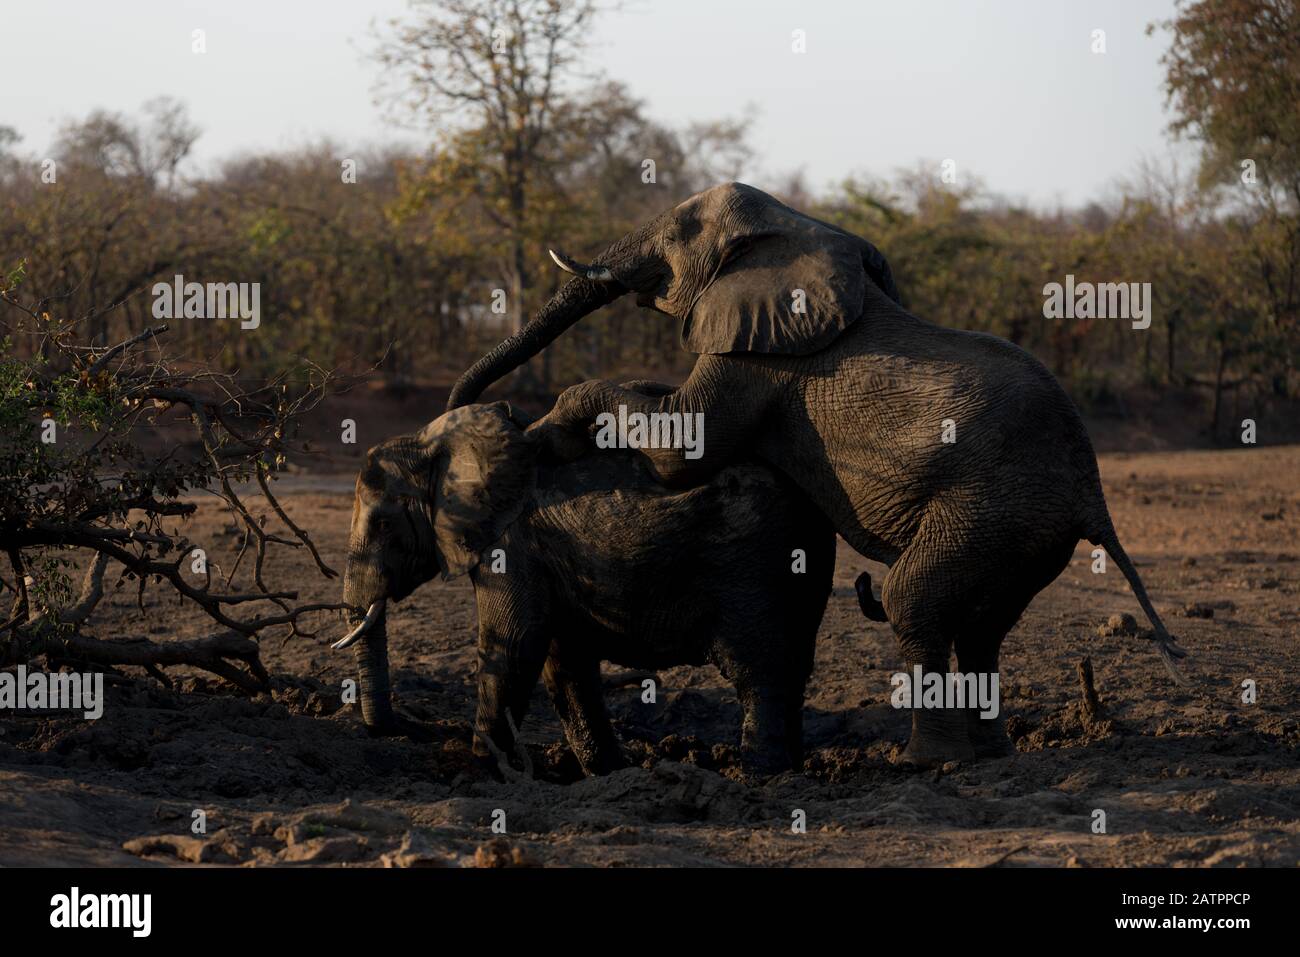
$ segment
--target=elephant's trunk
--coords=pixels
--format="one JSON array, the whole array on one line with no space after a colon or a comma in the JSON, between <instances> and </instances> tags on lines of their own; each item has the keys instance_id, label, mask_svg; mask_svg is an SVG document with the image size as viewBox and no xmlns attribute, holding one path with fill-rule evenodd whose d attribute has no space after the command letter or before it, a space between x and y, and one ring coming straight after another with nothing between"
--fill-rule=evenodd
<instances>
[{"instance_id":1,"label":"elephant's trunk","mask_svg":"<svg viewBox=\"0 0 1300 957\"><path fill-rule=\"evenodd\" d=\"M452 389L447 406L450 410L475 402L486 388L537 354L582 317L611 302L628 290L616 282L597 281L576 277L563 285L523 329L501 342L463 374Z\"/></svg>"},{"instance_id":2,"label":"elephant's trunk","mask_svg":"<svg viewBox=\"0 0 1300 957\"><path fill-rule=\"evenodd\" d=\"M648 244L662 227L665 214L649 221L623 236L597 256L590 266L583 267L564 256L552 253L552 257L562 269L581 273L562 286L523 329L500 343L462 375L451 391L447 407L449 411L476 401L486 388L537 354L582 317L608 304L637 286L640 278L638 269Z\"/></svg>"},{"instance_id":3,"label":"elephant's trunk","mask_svg":"<svg viewBox=\"0 0 1300 957\"><path fill-rule=\"evenodd\" d=\"M388 669L385 586L381 577L368 563L350 560L345 570L343 600L355 609L347 615L352 629L347 637L334 644L336 648L352 645L358 670L360 701L364 723L370 732L387 733L394 724Z\"/></svg>"},{"instance_id":4,"label":"elephant's trunk","mask_svg":"<svg viewBox=\"0 0 1300 957\"><path fill-rule=\"evenodd\" d=\"M355 658L358 670L360 698L363 720L368 730L379 732L389 730L394 723L389 680L386 626L386 613L381 612L378 618L355 646Z\"/></svg>"}]
</instances>

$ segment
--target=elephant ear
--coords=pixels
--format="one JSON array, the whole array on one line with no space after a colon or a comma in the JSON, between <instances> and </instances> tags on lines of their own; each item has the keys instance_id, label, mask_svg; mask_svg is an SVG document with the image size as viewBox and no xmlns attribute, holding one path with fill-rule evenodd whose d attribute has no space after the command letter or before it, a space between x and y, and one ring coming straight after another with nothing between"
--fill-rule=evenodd
<instances>
[{"instance_id":1,"label":"elephant ear","mask_svg":"<svg viewBox=\"0 0 1300 957\"><path fill-rule=\"evenodd\" d=\"M897 303L899 297L884 257L870 244L851 234L774 202L747 233L734 237L718 271L695 302L682 323L681 344L696 354L739 352L802 355L822 349L862 315L865 285L869 277Z\"/></svg>"},{"instance_id":2,"label":"elephant ear","mask_svg":"<svg viewBox=\"0 0 1300 957\"><path fill-rule=\"evenodd\" d=\"M433 523L438 564L444 581L459 576L477 565L485 552L503 535L529 503L535 479L536 446L511 419L512 411L505 401L486 405L470 405L453 410L426 426L418 438L433 457L432 480Z\"/></svg>"}]
</instances>

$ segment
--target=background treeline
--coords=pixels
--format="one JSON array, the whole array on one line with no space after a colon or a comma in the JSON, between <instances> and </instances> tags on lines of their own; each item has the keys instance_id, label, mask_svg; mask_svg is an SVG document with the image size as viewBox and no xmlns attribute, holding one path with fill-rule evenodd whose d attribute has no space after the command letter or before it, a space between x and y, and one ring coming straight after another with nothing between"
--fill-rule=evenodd
<instances>
[{"instance_id":1,"label":"background treeline","mask_svg":"<svg viewBox=\"0 0 1300 957\"><path fill-rule=\"evenodd\" d=\"M1113 410L1174 391L1195 397L1199 425L1218 439L1231 434L1232 417L1288 407L1298 388L1300 280L1300 18L1293 0L1211 0L1179 7L1165 61L1173 127L1202 145L1199 169L1149 162L1084 209L1042 211L991 196L966 174L944 184L937 158L886 179L854 178L827 192L810 192L798 175L772 176L756 167L757 149L744 119L676 127L654 121L630 90L580 77L581 45L595 6L524 0L443 0L380 33L375 48L390 106L429 130L430 148L358 150L323 141L291 152L235 157L202 176L188 174L187 158L199 133L179 103L160 98L132 116L100 112L67 123L47 153L37 153L0 126L0 268L25 272L16 294L50 315L80 321L91 343L117 342L151 322L151 285L180 273L189 281L260 282L262 324L250 333L231 321L185 320L173 323L172 347L245 377L269 376L295 354L327 367L362 368L375 363L392 386L448 385L462 369L535 310L564 279L546 257L547 245L588 257L629 228L703 187L739 178L870 239L887 254L909 309L939 323L1003 335L1040 356L1086 409ZM587 377L684 377L693 360L679 349L674 321L636 308L630 296L575 327L516 380L514 387L544 393ZM1079 281L1152 283L1154 321L1144 332L1121 320L1045 320L1042 287L1070 273ZM345 182L345 161L355 163L355 182ZM6 346L20 355L36 338ZM52 159L56 182L42 181Z\"/></svg>"}]
</instances>

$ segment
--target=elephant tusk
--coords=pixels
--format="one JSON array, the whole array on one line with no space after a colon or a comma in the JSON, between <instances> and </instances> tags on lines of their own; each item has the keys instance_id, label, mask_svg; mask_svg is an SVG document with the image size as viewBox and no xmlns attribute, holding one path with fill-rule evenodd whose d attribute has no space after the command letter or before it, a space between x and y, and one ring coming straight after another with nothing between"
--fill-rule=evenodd
<instances>
[{"instance_id":1,"label":"elephant tusk","mask_svg":"<svg viewBox=\"0 0 1300 957\"><path fill-rule=\"evenodd\" d=\"M550 256L561 269L572 274L597 282L611 282L615 280L608 267L601 267L585 265L551 249L548 249Z\"/></svg>"},{"instance_id":2,"label":"elephant tusk","mask_svg":"<svg viewBox=\"0 0 1300 957\"><path fill-rule=\"evenodd\" d=\"M331 649L340 650L348 647L368 632L384 609L386 601L382 599L370 605L362 622L357 625L351 632L331 645Z\"/></svg>"}]
</instances>

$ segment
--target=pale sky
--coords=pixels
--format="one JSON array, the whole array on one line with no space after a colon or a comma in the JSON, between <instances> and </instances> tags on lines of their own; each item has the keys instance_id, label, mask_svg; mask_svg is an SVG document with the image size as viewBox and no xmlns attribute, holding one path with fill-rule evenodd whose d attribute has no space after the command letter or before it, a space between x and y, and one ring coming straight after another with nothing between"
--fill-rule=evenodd
<instances>
[{"instance_id":1,"label":"pale sky","mask_svg":"<svg viewBox=\"0 0 1300 957\"><path fill-rule=\"evenodd\" d=\"M959 177L974 173L996 192L1041 206L1078 204L1101 196L1117 177L1131 174L1140 159L1169 154L1159 58L1168 44L1167 33L1145 36L1146 24L1172 15L1170 0L627 0L597 20L589 47L590 63L645 101L650 116L669 125L732 116L758 108L752 138L758 157L753 182L801 169L815 190L853 174L886 176L898 168L953 158ZM24 136L19 149L40 152L48 147L60 122L99 107L133 114L150 98L166 93L183 101L203 133L195 149L199 163L251 150L290 148L327 135L349 149L383 141L420 142L416 134L388 126L371 96L378 69L364 58L369 23L405 13L408 0L42 0L5 5L0 63L0 121ZM191 53L191 30L206 30L207 54ZM805 30L807 53L791 53L792 30ZM1095 29L1105 30L1106 53L1091 52Z\"/></svg>"}]
</instances>

